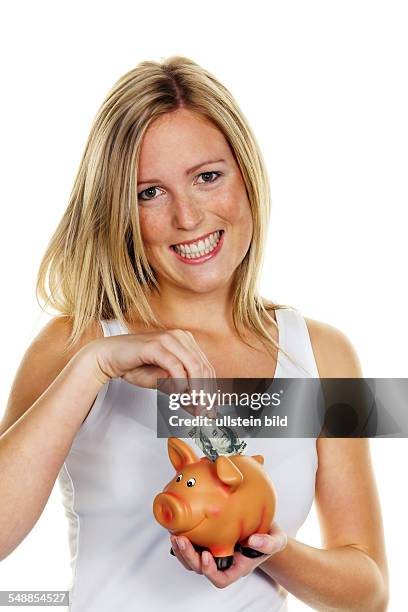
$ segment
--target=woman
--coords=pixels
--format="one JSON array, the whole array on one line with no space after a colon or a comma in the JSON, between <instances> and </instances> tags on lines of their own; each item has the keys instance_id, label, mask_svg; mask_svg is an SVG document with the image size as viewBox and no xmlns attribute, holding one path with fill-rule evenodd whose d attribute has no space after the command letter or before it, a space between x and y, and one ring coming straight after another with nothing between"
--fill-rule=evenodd
<instances>
[{"instance_id":1,"label":"woman","mask_svg":"<svg viewBox=\"0 0 408 612\"><path fill-rule=\"evenodd\" d=\"M197 553L187 538L170 538L175 557L169 555L169 534L153 520L151 503L171 473L164 440L156 438L155 388L158 376L182 379L226 377L361 377L361 369L353 347L341 332L330 326L303 318L296 309L279 306L258 296L257 285L269 211L268 182L263 160L252 132L232 96L211 74L187 58L173 57L161 63L144 61L114 84L95 119L67 209L40 265L38 294L62 314L51 321L29 347L16 376L2 424L0 452L2 510L0 551L3 559L22 541L40 515L58 476L69 521L74 580L71 593L71 611L122 610L285 610L287 590L315 609L384 611L388 600L388 580L380 511L366 439L248 439L248 454L261 453L278 494L278 513L269 533L254 535L249 545L265 555L252 560L236 552L232 568L219 572L209 552ZM294 539L309 510L315 495L324 549L317 549ZM11 451L24 448L17 457Z\"/></svg>"}]
</instances>

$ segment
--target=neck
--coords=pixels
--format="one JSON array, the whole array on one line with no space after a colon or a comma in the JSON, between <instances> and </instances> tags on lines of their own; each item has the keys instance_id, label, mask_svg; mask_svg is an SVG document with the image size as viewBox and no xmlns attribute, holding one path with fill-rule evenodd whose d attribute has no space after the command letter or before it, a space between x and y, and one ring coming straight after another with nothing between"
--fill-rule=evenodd
<instances>
[{"instance_id":1,"label":"neck","mask_svg":"<svg viewBox=\"0 0 408 612\"><path fill-rule=\"evenodd\" d=\"M203 293L197 293L174 287L161 287L160 294L150 293L148 297L151 308L158 319L168 328L184 329L192 332L197 331L214 335L227 335L235 331L232 314L233 286L229 285L213 292Z\"/></svg>"}]
</instances>

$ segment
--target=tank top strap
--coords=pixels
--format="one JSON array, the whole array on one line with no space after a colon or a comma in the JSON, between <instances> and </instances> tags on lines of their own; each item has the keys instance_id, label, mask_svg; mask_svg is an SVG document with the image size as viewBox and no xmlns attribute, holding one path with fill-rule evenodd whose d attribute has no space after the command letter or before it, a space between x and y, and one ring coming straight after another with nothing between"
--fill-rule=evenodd
<instances>
[{"instance_id":1,"label":"tank top strap","mask_svg":"<svg viewBox=\"0 0 408 612\"><path fill-rule=\"evenodd\" d=\"M292 378L305 377L319 378L319 375L306 322L300 311L293 307L277 308L275 313L279 331L279 345L286 353L280 352L279 357L284 375Z\"/></svg>"},{"instance_id":2,"label":"tank top strap","mask_svg":"<svg viewBox=\"0 0 408 612\"><path fill-rule=\"evenodd\" d=\"M121 335L129 333L127 329L116 319L106 320L108 319L103 319L99 321L105 337L113 336L117 335Z\"/></svg>"}]
</instances>

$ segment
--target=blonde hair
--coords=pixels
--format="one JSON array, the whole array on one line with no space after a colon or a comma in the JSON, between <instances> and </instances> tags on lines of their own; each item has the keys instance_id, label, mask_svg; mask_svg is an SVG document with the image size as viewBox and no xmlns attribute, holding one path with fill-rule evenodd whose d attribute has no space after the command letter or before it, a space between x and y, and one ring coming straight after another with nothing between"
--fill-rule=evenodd
<instances>
[{"instance_id":1,"label":"blonde hair","mask_svg":"<svg viewBox=\"0 0 408 612\"><path fill-rule=\"evenodd\" d=\"M249 249L235 273L233 301L233 321L238 334L243 339L244 330L252 330L270 352L273 346L282 350L266 328L265 321L276 323L268 311L289 306L274 304L258 295L258 283L270 211L270 196L269 183L263 157L249 124L231 94L211 73L186 57L173 56L160 62L144 61L122 76L108 93L93 122L65 213L49 243L39 268L36 289L37 299L72 319L72 330L67 347L73 346L91 321L116 318L123 324L134 312L146 327L164 328L150 308L145 289L159 291L157 280L145 254L138 218L137 175L141 143L148 127L160 116L184 107L207 118L223 133L235 156L245 184L253 218L253 236Z\"/></svg>"}]
</instances>

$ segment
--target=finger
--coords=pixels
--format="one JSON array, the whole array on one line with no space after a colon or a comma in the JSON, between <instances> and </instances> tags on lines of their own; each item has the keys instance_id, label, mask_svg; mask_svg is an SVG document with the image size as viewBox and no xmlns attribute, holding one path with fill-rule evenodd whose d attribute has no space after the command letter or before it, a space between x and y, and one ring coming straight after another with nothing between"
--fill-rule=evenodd
<instances>
[{"instance_id":1,"label":"finger","mask_svg":"<svg viewBox=\"0 0 408 612\"><path fill-rule=\"evenodd\" d=\"M142 387L153 388L157 385L157 379L166 379L169 375L168 371L165 370L160 367L153 365L146 365L144 366L140 366L134 370L128 371L124 376L123 374L122 379L131 384L134 384Z\"/></svg>"},{"instance_id":2,"label":"finger","mask_svg":"<svg viewBox=\"0 0 408 612\"><path fill-rule=\"evenodd\" d=\"M204 395L204 399L197 407L195 411L195 415L203 415L209 418L217 418L217 402L216 400L218 387L216 378L206 378L197 381L193 381L193 387L196 386L198 390L202 389Z\"/></svg>"},{"instance_id":3,"label":"finger","mask_svg":"<svg viewBox=\"0 0 408 612\"><path fill-rule=\"evenodd\" d=\"M172 330L169 332L163 333L160 338L161 344L168 350L174 353L182 363L190 379L195 378L206 378L210 376L210 371L206 361L202 358L201 353L196 346L189 345L179 330Z\"/></svg>"},{"instance_id":4,"label":"finger","mask_svg":"<svg viewBox=\"0 0 408 612\"><path fill-rule=\"evenodd\" d=\"M203 360L207 365L207 366L210 371L212 377L216 377L215 369L198 343L192 333L188 331L184 331L185 337L187 342L191 345L193 349L199 352Z\"/></svg>"},{"instance_id":5,"label":"finger","mask_svg":"<svg viewBox=\"0 0 408 612\"><path fill-rule=\"evenodd\" d=\"M176 538L172 537L170 537L173 551L178 560L185 568L186 569L190 571L193 571L191 567L186 563L180 550L179 549Z\"/></svg>"},{"instance_id":6,"label":"finger","mask_svg":"<svg viewBox=\"0 0 408 612\"><path fill-rule=\"evenodd\" d=\"M159 367L169 373L170 378L178 380L180 379L181 386L185 388L187 387L187 374L182 361L175 354L164 347L159 341L156 340L148 343L145 347L143 353L143 361Z\"/></svg>"},{"instance_id":7,"label":"finger","mask_svg":"<svg viewBox=\"0 0 408 612\"><path fill-rule=\"evenodd\" d=\"M176 376L172 373L169 375L176 380L166 381L166 388L174 388L181 393L191 393L191 389L195 387L192 381L196 379L204 380L210 375L199 354L190 347L182 343L179 338L174 335L177 330L174 332L168 332L162 335L159 341L163 349L174 355L180 362L183 368L182 380L178 380ZM194 409L184 403L184 408L189 412L194 413Z\"/></svg>"},{"instance_id":8,"label":"finger","mask_svg":"<svg viewBox=\"0 0 408 612\"><path fill-rule=\"evenodd\" d=\"M190 377L190 390L194 389L198 391L202 387L205 392L210 391L214 393L216 389L215 381L216 373L214 368L190 331L176 329L171 331L172 335L186 347L186 348L193 356L201 361L201 372L199 371ZM207 408L205 403L196 413L204 413ZM193 380L198 377L198 381Z\"/></svg>"},{"instance_id":9,"label":"finger","mask_svg":"<svg viewBox=\"0 0 408 612\"><path fill-rule=\"evenodd\" d=\"M176 539L179 552L181 555L183 560L190 568L198 573L202 574L201 565L201 559L199 554L195 550L192 544L189 539L179 535Z\"/></svg>"},{"instance_id":10,"label":"finger","mask_svg":"<svg viewBox=\"0 0 408 612\"><path fill-rule=\"evenodd\" d=\"M277 535L263 534L252 534L248 541L250 547L263 553L269 555L279 552L285 548L287 543L287 536L283 532Z\"/></svg>"},{"instance_id":11,"label":"finger","mask_svg":"<svg viewBox=\"0 0 408 612\"><path fill-rule=\"evenodd\" d=\"M203 550L201 554L201 565L203 574L217 587L220 588L227 586L227 583L224 576L222 571L221 573L216 566L214 558L211 553L207 550Z\"/></svg>"},{"instance_id":12,"label":"finger","mask_svg":"<svg viewBox=\"0 0 408 612\"><path fill-rule=\"evenodd\" d=\"M188 331L184 331L185 337L187 342L193 351L200 354L202 360L207 369L204 376L205 380L202 381L204 388L206 392L214 393L216 390L216 374L215 369L198 343L192 333Z\"/></svg>"},{"instance_id":13,"label":"finger","mask_svg":"<svg viewBox=\"0 0 408 612\"><path fill-rule=\"evenodd\" d=\"M195 339L191 332L185 330L175 329L168 332L171 337L181 344L185 348L189 355L192 355L197 368L189 370L189 391L194 390L200 392L202 388L204 392L205 401L200 403L198 407L192 407L191 410L195 416L202 414L209 417L214 418L217 416L216 411L210 408L209 402L207 400L208 394L212 396L216 393L217 387L215 370L205 354ZM198 368L198 362L201 362L200 368ZM164 342L169 342L166 338Z\"/></svg>"},{"instance_id":14,"label":"finger","mask_svg":"<svg viewBox=\"0 0 408 612\"><path fill-rule=\"evenodd\" d=\"M213 555L208 551L203 551L201 557L202 573L218 588L224 588L233 582L239 577L233 569L232 567L225 571L218 571Z\"/></svg>"},{"instance_id":15,"label":"finger","mask_svg":"<svg viewBox=\"0 0 408 612\"><path fill-rule=\"evenodd\" d=\"M200 392L203 387L205 393L205 384L210 374L209 371L203 363L200 356L191 347L185 346L179 342L178 338L167 336L161 340L164 349L174 354L176 358L180 360L186 373L186 381L183 389L179 392L186 393L191 396L191 400L189 404L184 401L183 408L195 416L198 414L205 413L205 406L201 405L202 397ZM174 380L176 381L169 380L165 384L166 389L173 384L177 384L183 381ZM197 393L196 401L193 402L192 395L194 389Z\"/></svg>"}]
</instances>

